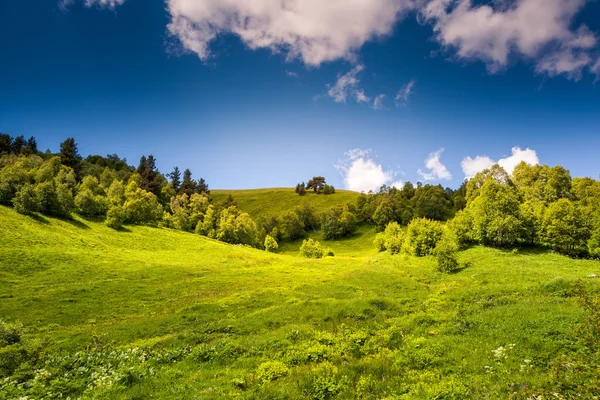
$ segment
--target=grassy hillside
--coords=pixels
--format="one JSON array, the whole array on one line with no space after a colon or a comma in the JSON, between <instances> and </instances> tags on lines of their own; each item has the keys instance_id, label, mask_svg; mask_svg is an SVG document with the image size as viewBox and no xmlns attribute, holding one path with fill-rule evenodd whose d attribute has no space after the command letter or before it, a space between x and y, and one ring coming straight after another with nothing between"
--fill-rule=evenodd
<instances>
[{"instance_id":1,"label":"grassy hillside","mask_svg":"<svg viewBox=\"0 0 600 400\"><path fill-rule=\"evenodd\" d=\"M131 227L117 232L98 222L25 217L0 206L0 317L9 322L21 321L24 325L23 342L0 349L0 368L12 359L40 356L41 365L24 365L8 379L0 379L0 399L68 397L124 399L161 398L201 399L244 398L397 398L401 399L464 398L524 398L545 391L578 392L572 375L555 375L557 356L576 354L581 348L574 330L584 312L575 299L571 284L578 280L598 290L599 282L586 276L600 273L599 262L570 259L550 253L502 251L477 247L461 253L461 259L471 266L453 275L434 273L432 260L366 252L373 234L363 230L353 239L332 243L337 257L314 260L298 258L293 248L276 255L252 249L229 245L179 231L147 227ZM233 193L242 208L251 201Z\"/></svg>"},{"instance_id":2,"label":"grassy hillside","mask_svg":"<svg viewBox=\"0 0 600 400\"><path fill-rule=\"evenodd\" d=\"M224 202L230 193L237 203L239 208L254 217L266 216L271 215L278 216L287 211L292 210L301 204L302 201L306 201L319 212L323 212L332 206L349 202L354 203L358 197L360 193L350 191L338 190L334 194L330 195L315 194L314 192L307 192L305 196L300 196L294 192L294 188L272 188L268 189L238 190L211 190L211 194L214 200L218 203Z\"/></svg>"}]
</instances>

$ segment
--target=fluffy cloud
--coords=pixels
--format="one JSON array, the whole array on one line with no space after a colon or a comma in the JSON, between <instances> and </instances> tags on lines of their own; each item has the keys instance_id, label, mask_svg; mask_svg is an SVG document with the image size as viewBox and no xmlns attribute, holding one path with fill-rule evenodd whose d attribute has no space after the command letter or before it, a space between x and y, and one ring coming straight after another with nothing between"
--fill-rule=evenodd
<instances>
[{"instance_id":1,"label":"fluffy cloud","mask_svg":"<svg viewBox=\"0 0 600 400\"><path fill-rule=\"evenodd\" d=\"M591 67L592 60L589 54L596 44L598 38L584 24L575 30L570 29L576 16L586 4L586 0L505 0L496 2L491 5L473 5L472 0L430 0L421 11L421 15L428 21L433 23L435 37L444 47L456 49L458 57L468 59L479 59L485 61L492 72L507 66L511 53L515 53L528 59L535 60L537 73L546 73L550 76L565 74L568 78L578 79L585 67Z\"/></svg>"},{"instance_id":2,"label":"fluffy cloud","mask_svg":"<svg viewBox=\"0 0 600 400\"><path fill-rule=\"evenodd\" d=\"M500 159L496 162L487 156L476 156L475 158L467 157L461 161L461 166L467 180L474 177L477 173L489 168L496 164L498 164L511 174L519 163L523 161L531 165L539 164L539 159L536 151L528 148L524 149L524 150L519 147L513 147L511 156Z\"/></svg>"},{"instance_id":3,"label":"fluffy cloud","mask_svg":"<svg viewBox=\"0 0 600 400\"><path fill-rule=\"evenodd\" d=\"M473 177L479 172L492 167L496 162L487 156L476 156L475 158L467 157L463 159L461 163L461 167L465 175L465 179L469 179Z\"/></svg>"},{"instance_id":4,"label":"fluffy cloud","mask_svg":"<svg viewBox=\"0 0 600 400\"><path fill-rule=\"evenodd\" d=\"M326 0L166 0L167 8L172 20L167 27L171 34L178 38L185 49L195 53L204 61L211 56L210 44L220 34L235 34L251 49L266 48L276 52L285 53L288 59L301 59L306 65L317 66L324 62L340 59L354 60L356 51L366 42L377 37L389 34L402 12L413 8L413 0Z\"/></svg>"},{"instance_id":5,"label":"fluffy cloud","mask_svg":"<svg viewBox=\"0 0 600 400\"><path fill-rule=\"evenodd\" d=\"M376 163L372 157L371 150L354 149L345 153L346 159L335 166L342 175L344 179L344 184L346 189L359 192L377 191L383 185L401 185L400 180L392 183L394 176L394 172L384 170L381 164Z\"/></svg>"},{"instance_id":6,"label":"fluffy cloud","mask_svg":"<svg viewBox=\"0 0 600 400\"><path fill-rule=\"evenodd\" d=\"M416 83L414 79L409 82L397 92L397 93L394 100L397 107L407 107L408 103L409 96L413 93L413 89Z\"/></svg>"},{"instance_id":7,"label":"fluffy cloud","mask_svg":"<svg viewBox=\"0 0 600 400\"><path fill-rule=\"evenodd\" d=\"M440 149L440 150L430 153L428 157L425 161L427 171L418 170L418 174L426 181L443 180L451 180L452 176L444 164L441 163L440 159L444 149Z\"/></svg>"},{"instance_id":8,"label":"fluffy cloud","mask_svg":"<svg viewBox=\"0 0 600 400\"><path fill-rule=\"evenodd\" d=\"M341 103L345 103L347 98L353 95L357 102L369 102L370 99L364 94L364 90L359 88L358 86L360 82L356 75L365 69L363 65L358 65L343 75L339 75L336 83L332 85L328 85L327 95L334 99L335 102Z\"/></svg>"}]
</instances>

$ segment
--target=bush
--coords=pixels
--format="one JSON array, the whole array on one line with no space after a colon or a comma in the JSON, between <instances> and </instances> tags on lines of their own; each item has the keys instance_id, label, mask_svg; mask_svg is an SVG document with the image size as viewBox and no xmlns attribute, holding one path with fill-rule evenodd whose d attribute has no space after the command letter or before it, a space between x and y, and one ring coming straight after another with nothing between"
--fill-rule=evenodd
<instances>
[{"instance_id":1,"label":"bush","mask_svg":"<svg viewBox=\"0 0 600 400\"><path fill-rule=\"evenodd\" d=\"M300 250L300 255L307 258L313 258L317 259L323 257L323 250L319 242L309 238L310 239L304 240Z\"/></svg>"},{"instance_id":2,"label":"bush","mask_svg":"<svg viewBox=\"0 0 600 400\"><path fill-rule=\"evenodd\" d=\"M386 228L384 232L384 245L387 250L392 254L396 254L401 251L404 240L404 234L400 225L396 222L391 222Z\"/></svg>"},{"instance_id":3,"label":"bush","mask_svg":"<svg viewBox=\"0 0 600 400\"><path fill-rule=\"evenodd\" d=\"M460 267L456 255L457 251L459 247L456 238L450 233L446 232L436 246L433 253L436 259L437 265L436 269L440 272L449 273L455 271Z\"/></svg>"},{"instance_id":4,"label":"bush","mask_svg":"<svg viewBox=\"0 0 600 400\"><path fill-rule=\"evenodd\" d=\"M265 249L267 252L271 252L273 253L278 251L279 247L277 242L274 238L269 235L268 234L265 238L264 245Z\"/></svg>"},{"instance_id":5,"label":"bush","mask_svg":"<svg viewBox=\"0 0 600 400\"><path fill-rule=\"evenodd\" d=\"M22 334L23 326L19 323L15 323L11 324L0 320L0 348L3 347L15 344L20 342Z\"/></svg>"},{"instance_id":6,"label":"bush","mask_svg":"<svg viewBox=\"0 0 600 400\"><path fill-rule=\"evenodd\" d=\"M105 220L106 225L114 229L121 228L124 223L126 219L126 215L125 211L122 206L113 206L108 210L107 215L106 222Z\"/></svg>"},{"instance_id":7,"label":"bush","mask_svg":"<svg viewBox=\"0 0 600 400\"><path fill-rule=\"evenodd\" d=\"M334 365L327 361L312 368L309 380L304 391L305 397L314 399L323 400L332 398L339 394L345 386L340 382L338 370Z\"/></svg>"},{"instance_id":8,"label":"bush","mask_svg":"<svg viewBox=\"0 0 600 400\"><path fill-rule=\"evenodd\" d=\"M84 188L79 191L74 200L76 208L81 215L91 216L102 215L106 214L109 206L109 201L105 196L99 195L94 195L92 191Z\"/></svg>"},{"instance_id":9,"label":"bush","mask_svg":"<svg viewBox=\"0 0 600 400\"><path fill-rule=\"evenodd\" d=\"M473 229L473 219L470 213L466 210L462 210L457 213L453 219L448 222L447 226L450 231L454 234L460 246L463 246L474 242L472 233Z\"/></svg>"},{"instance_id":10,"label":"bush","mask_svg":"<svg viewBox=\"0 0 600 400\"><path fill-rule=\"evenodd\" d=\"M332 249L329 248L325 250L325 256L330 257L334 257L334 253Z\"/></svg>"},{"instance_id":11,"label":"bush","mask_svg":"<svg viewBox=\"0 0 600 400\"><path fill-rule=\"evenodd\" d=\"M15 209L18 213L27 215L40 211L40 204L33 186L29 184L25 184L16 194L16 196L12 200Z\"/></svg>"},{"instance_id":12,"label":"bush","mask_svg":"<svg viewBox=\"0 0 600 400\"><path fill-rule=\"evenodd\" d=\"M380 253L386 250L385 241L385 235L382 231L381 233L377 233L373 242L374 245Z\"/></svg>"},{"instance_id":13,"label":"bush","mask_svg":"<svg viewBox=\"0 0 600 400\"><path fill-rule=\"evenodd\" d=\"M430 255L442 237L443 231L442 223L424 218L420 218L418 219L414 219L408 226L402 249L409 254L420 257Z\"/></svg>"},{"instance_id":14,"label":"bush","mask_svg":"<svg viewBox=\"0 0 600 400\"><path fill-rule=\"evenodd\" d=\"M269 361L261 364L258 368L256 375L257 379L262 383L267 383L275 380L281 377L283 377L289 374L289 368L283 363L279 361Z\"/></svg>"},{"instance_id":15,"label":"bush","mask_svg":"<svg viewBox=\"0 0 600 400\"><path fill-rule=\"evenodd\" d=\"M281 233L290 240L294 240L303 236L305 227L301 219L297 213L293 211L289 211L280 217L280 225Z\"/></svg>"}]
</instances>

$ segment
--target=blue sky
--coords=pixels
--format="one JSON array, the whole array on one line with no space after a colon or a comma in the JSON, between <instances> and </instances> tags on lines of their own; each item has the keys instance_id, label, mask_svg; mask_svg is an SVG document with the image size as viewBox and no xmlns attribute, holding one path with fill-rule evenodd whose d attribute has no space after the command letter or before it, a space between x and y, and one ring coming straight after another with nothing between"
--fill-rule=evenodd
<instances>
[{"instance_id":1,"label":"blue sky","mask_svg":"<svg viewBox=\"0 0 600 400\"><path fill-rule=\"evenodd\" d=\"M8 0L0 3L0 131L15 135L35 136L41 148L55 150L65 137L76 137L82 155L116 153L135 165L142 154L155 154L160 171L167 172L177 165L205 178L213 188L247 188L271 186L291 186L314 175L324 175L334 186L361 190L401 181L423 181L455 187L468 175L499 160L508 168L519 160L566 166L574 175L599 177L600 169L600 82L600 2L580 0L504 0L500 1L428 0L277 1L273 0L38 0L31 2Z\"/></svg>"}]
</instances>

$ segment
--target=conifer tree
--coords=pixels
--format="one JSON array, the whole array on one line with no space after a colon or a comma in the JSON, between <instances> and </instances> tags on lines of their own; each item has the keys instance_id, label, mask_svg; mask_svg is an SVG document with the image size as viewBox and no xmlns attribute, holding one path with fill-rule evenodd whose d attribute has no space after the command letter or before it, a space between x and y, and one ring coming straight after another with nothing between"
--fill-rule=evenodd
<instances>
[{"instance_id":1,"label":"conifer tree","mask_svg":"<svg viewBox=\"0 0 600 400\"><path fill-rule=\"evenodd\" d=\"M197 193L204 193L209 194L210 192L209 187L204 178L200 178L197 185Z\"/></svg>"},{"instance_id":2,"label":"conifer tree","mask_svg":"<svg viewBox=\"0 0 600 400\"><path fill-rule=\"evenodd\" d=\"M190 169L186 169L184 172L183 176L183 180L181 184L181 189L180 191L188 195L189 196L194 193L196 193L197 188L197 184L192 178L192 173Z\"/></svg>"},{"instance_id":3,"label":"conifer tree","mask_svg":"<svg viewBox=\"0 0 600 400\"><path fill-rule=\"evenodd\" d=\"M60 144L60 156L62 164L71 168L75 171L76 175L80 170L82 158L78 152L78 148L77 144L73 138L69 138Z\"/></svg>"},{"instance_id":4,"label":"conifer tree","mask_svg":"<svg viewBox=\"0 0 600 400\"><path fill-rule=\"evenodd\" d=\"M178 193L181 187L181 174L178 167L176 166L173 171L168 175L171 180L171 184L173 188Z\"/></svg>"}]
</instances>

